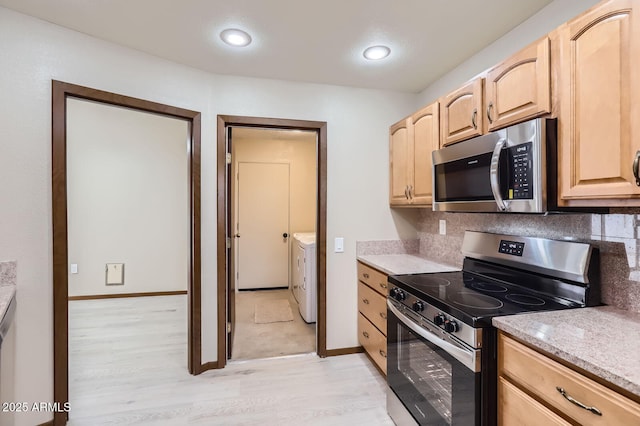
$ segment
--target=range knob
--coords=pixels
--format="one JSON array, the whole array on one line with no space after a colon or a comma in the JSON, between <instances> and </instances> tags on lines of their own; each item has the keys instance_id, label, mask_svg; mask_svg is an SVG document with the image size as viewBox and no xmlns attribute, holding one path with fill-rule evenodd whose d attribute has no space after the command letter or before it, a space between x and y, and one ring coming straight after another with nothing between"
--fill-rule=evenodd
<instances>
[{"instance_id":1,"label":"range knob","mask_svg":"<svg viewBox=\"0 0 640 426\"><path fill-rule=\"evenodd\" d=\"M393 287L389 292L389 296L395 299L398 293L399 289L397 287Z\"/></svg>"},{"instance_id":2,"label":"range knob","mask_svg":"<svg viewBox=\"0 0 640 426\"><path fill-rule=\"evenodd\" d=\"M399 288L395 287L391 289L389 293L390 297L391 297L399 301L404 301L406 298L406 293L402 290Z\"/></svg>"},{"instance_id":3,"label":"range knob","mask_svg":"<svg viewBox=\"0 0 640 426\"><path fill-rule=\"evenodd\" d=\"M415 312L420 312L424 311L424 303L420 301L416 301L413 305L412 307Z\"/></svg>"},{"instance_id":4,"label":"range knob","mask_svg":"<svg viewBox=\"0 0 640 426\"><path fill-rule=\"evenodd\" d=\"M445 316L441 313L434 317L434 323L438 326L442 326L447 320Z\"/></svg>"},{"instance_id":5,"label":"range knob","mask_svg":"<svg viewBox=\"0 0 640 426\"><path fill-rule=\"evenodd\" d=\"M452 320L447 320L449 321L445 321L444 325L444 329L448 332L453 333L458 331L459 329L458 323L456 321Z\"/></svg>"}]
</instances>

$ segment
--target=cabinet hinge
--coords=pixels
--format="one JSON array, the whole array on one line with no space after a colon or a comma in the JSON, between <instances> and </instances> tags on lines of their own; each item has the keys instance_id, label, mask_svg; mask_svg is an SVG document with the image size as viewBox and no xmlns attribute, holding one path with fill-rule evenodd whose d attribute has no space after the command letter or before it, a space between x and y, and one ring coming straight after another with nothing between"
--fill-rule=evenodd
<instances>
[{"instance_id":1,"label":"cabinet hinge","mask_svg":"<svg viewBox=\"0 0 640 426\"><path fill-rule=\"evenodd\" d=\"M226 248L229 249L231 248L231 238L226 238Z\"/></svg>"},{"instance_id":2,"label":"cabinet hinge","mask_svg":"<svg viewBox=\"0 0 640 426\"><path fill-rule=\"evenodd\" d=\"M227 322L227 333L231 333L231 323L229 322Z\"/></svg>"},{"instance_id":3,"label":"cabinet hinge","mask_svg":"<svg viewBox=\"0 0 640 426\"><path fill-rule=\"evenodd\" d=\"M226 162L227 164L231 164L232 158L231 153L226 153Z\"/></svg>"}]
</instances>

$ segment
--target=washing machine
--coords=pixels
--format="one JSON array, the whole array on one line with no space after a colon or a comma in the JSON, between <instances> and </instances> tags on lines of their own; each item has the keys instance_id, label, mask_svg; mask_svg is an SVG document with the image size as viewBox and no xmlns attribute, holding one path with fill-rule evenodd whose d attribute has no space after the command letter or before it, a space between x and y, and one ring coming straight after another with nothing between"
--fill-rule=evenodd
<instances>
[{"instance_id":1,"label":"washing machine","mask_svg":"<svg viewBox=\"0 0 640 426\"><path fill-rule=\"evenodd\" d=\"M292 262L292 284L291 289L298 304L298 308L301 316L305 322L310 323L316 322L317 289L316 278L316 237L315 233L293 233Z\"/></svg>"}]
</instances>

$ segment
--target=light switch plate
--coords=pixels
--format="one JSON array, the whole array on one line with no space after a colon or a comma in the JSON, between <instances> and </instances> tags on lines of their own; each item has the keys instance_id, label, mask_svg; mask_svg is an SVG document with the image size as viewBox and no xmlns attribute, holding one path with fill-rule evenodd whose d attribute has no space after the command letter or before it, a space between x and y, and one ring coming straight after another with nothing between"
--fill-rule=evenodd
<instances>
[{"instance_id":1,"label":"light switch plate","mask_svg":"<svg viewBox=\"0 0 640 426\"><path fill-rule=\"evenodd\" d=\"M340 253L344 252L344 238L342 237L337 237L335 238L334 247L334 252L336 253Z\"/></svg>"},{"instance_id":2,"label":"light switch plate","mask_svg":"<svg viewBox=\"0 0 640 426\"><path fill-rule=\"evenodd\" d=\"M70 267L70 273L73 274L77 274L78 272L78 264L71 264Z\"/></svg>"},{"instance_id":3,"label":"light switch plate","mask_svg":"<svg viewBox=\"0 0 640 426\"><path fill-rule=\"evenodd\" d=\"M439 234L442 235L446 235L446 220L442 219L440 220L439 221Z\"/></svg>"}]
</instances>

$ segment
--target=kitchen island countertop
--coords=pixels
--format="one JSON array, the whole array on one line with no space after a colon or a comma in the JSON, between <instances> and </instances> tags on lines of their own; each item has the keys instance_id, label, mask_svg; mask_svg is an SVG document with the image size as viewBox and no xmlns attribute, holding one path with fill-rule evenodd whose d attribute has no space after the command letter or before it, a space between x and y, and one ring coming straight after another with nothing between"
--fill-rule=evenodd
<instances>
[{"instance_id":1,"label":"kitchen island countertop","mask_svg":"<svg viewBox=\"0 0 640 426\"><path fill-rule=\"evenodd\" d=\"M389 275L424 273L458 271L461 269L454 267L438 263L416 255L406 254L384 254L380 255L363 255L357 256L357 260Z\"/></svg>"},{"instance_id":2,"label":"kitchen island countertop","mask_svg":"<svg viewBox=\"0 0 640 426\"><path fill-rule=\"evenodd\" d=\"M532 345L636 395L640 397L640 321L640 313L622 310L609 306L594 307L522 314L493 318L493 326L523 341Z\"/></svg>"}]
</instances>

